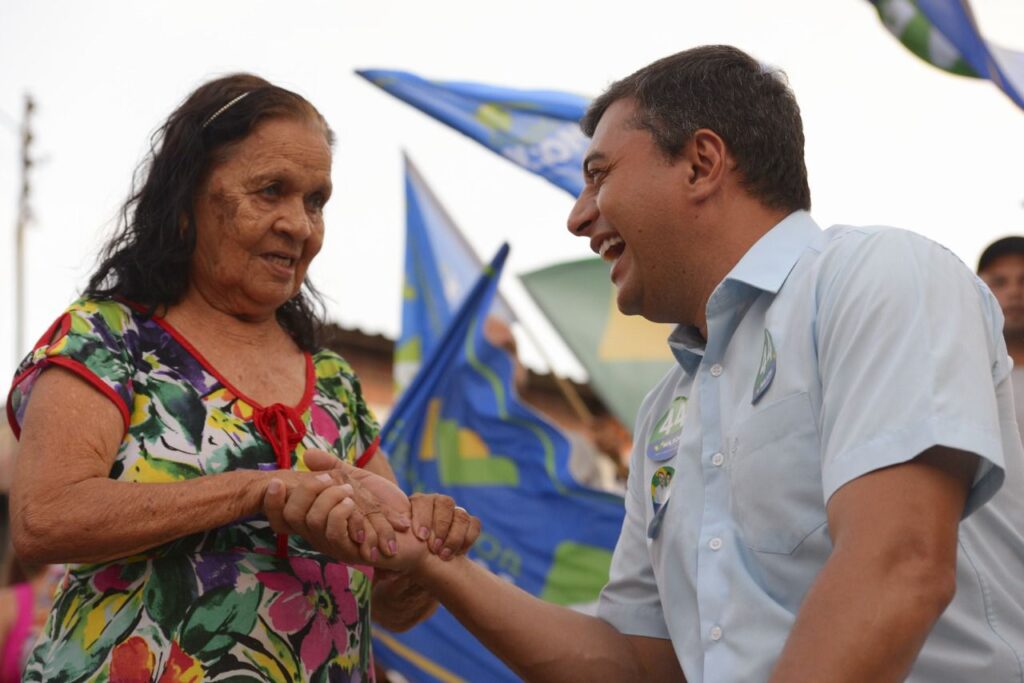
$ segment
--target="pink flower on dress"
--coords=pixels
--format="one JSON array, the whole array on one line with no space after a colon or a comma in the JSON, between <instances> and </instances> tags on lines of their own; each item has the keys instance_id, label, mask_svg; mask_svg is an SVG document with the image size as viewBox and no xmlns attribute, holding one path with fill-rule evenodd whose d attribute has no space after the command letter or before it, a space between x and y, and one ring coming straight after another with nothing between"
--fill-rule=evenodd
<instances>
[{"instance_id":1,"label":"pink flower on dress","mask_svg":"<svg viewBox=\"0 0 1024 683\"><path fill-rule=\"evenodd\" d=\"M340 437L340 432L336 420L321 406L314 401L310 407L310 422L313 432L324 439L328 443L334 444Z\"/></svg>"},{"instance_id":2,"label":"pink flower on dress","mask_svg":"<svg viewBox=\"0 0 1024 683\"><path fill-rule=\"evenodd\" d=\"M280 572L260 572L256 575L266 587L279 593L270 604L269 617L271 625L280 632L294 634L309 626L300 648L300 657L308 672L314 672L329 658L333 646L341 654L348 649L348 627L358 621L359 609L354 596L349 590L349 573L346 565L331 562L323 564L307 558L290 558L292 573Z\"/></svg>"}]
</instances>

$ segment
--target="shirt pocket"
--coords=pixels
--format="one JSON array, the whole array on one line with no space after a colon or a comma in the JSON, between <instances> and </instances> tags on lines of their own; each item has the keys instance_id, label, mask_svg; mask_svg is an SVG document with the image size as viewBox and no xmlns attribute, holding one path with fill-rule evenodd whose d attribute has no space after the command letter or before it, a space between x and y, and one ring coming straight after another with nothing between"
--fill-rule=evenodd
<instances>
[{"instance_id":1,"label":"shirt pocket","mask_svg":"<svg viewBox=\"0 0 1024 683\"><path fill-rule=\"evenodd\" d=\"M733 447L733 463L731 471L732 503L733 515L744 543L754 551L779 554L791 554L808 535L826 521L821 475L820 444L816 421L808 393L801 392L764 406L737 426Z\"/></svg>"}]
</instances>

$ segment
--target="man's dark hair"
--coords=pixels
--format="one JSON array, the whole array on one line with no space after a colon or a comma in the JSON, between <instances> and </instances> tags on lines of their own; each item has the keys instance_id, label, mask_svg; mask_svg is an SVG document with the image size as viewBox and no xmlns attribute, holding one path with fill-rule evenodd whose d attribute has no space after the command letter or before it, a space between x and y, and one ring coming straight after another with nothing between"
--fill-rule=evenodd
<instances>
[{"instance_id":1,"label":"man's dark hair","mask_svg":"<svg viewBox=\"0 0 1024 683\"><path fill-rule=\"evenodd\" d=\"M1024 256L1024 236L1008 236L995 241L984 249L979 260L977 271L980 274L993 264L993 262L999 258L1009 255L1019 255Z\"/></svg>"},{"instance_id":2,"label":"man's dark hair","mask_svg":"<svg viewBox=\"0 0 1024 683\"><path fill-rule=\"evenodd\" d=\"M783 72L764 66L745 53L733 47L716 45L693 48L659 60L614 83L592 103L581 122L583 132L592 137L599 121L609 106L620 99L633 99L637 108L637 126L650 132L656 144L670 160L676 159L697 129L710 129L722 137L735 159L744 187L768 207L790 211L810 208L810 193L804 156L804 137L799 108Z\"/></svg>"},{"instance_id":3,"label":"man's dark hair","mask_svg":"<svg viewBox=\"0 0 1024 683\"><path fill-rule=\"evenodd\" d=\"M196 238L194 208L195 195L213 165L223 160L232 146L247 137L261 122L274 118L304 119L321 124L329 146L333 143L333 134L320 113L303 97L251 74L234 74L205 83L188 96L152 136L150 152L135 172L131 194L122 207L116 232L102 248L99 265L91 276L84 294L94 298L121 297L146 306L150 314L180 302L187 290ZM299 292L276 311L278 321L304 350L314 351L316 333L322 323L323 300L307 278Z\"/></svg>"}]
</instances>

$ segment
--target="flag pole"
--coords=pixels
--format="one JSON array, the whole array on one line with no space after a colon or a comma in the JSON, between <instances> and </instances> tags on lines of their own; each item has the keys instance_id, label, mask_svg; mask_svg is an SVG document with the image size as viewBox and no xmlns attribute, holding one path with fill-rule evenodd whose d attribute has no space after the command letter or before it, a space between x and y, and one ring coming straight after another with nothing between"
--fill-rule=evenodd
<instances>
[{"instance_id":1,"label":"flag pole","mask_svg":"<svg viewBox=\"0 0 1024 683\"><path fill-rule=\"evenodd\" d=\"M576 388L568 381L557 373L551 360L544 348L530 329L521 320L517 320L532 344L548 367L556 385L577 417L586 425L590 426L594 420L594 416L585 403Z\"/></svg>"}]
</instances>

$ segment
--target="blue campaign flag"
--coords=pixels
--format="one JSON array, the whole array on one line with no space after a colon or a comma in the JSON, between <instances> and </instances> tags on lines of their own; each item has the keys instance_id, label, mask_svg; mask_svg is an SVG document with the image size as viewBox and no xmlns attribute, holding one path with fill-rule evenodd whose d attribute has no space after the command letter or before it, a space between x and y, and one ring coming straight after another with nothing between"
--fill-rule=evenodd
<instances>
[{"instance_id":1,"label":"blue campaign flag","mask_svg":"<svg viewBox=\"0 0 1024 683\"><path fill-rule=\"evenodd\" d=\"M382 432L382 444L403 490L447 493L482 521L483 533L469 555L499 575L543 599L566 605L591 605L607 579L612 551L620 530L624 512L622 498L585 488L574 481L568 470L570 443L563 433L520 402L513 388L513 359L484 339L483 326L507 253L507 245L502 247L457 309L419 373L400 398ZM398 671L412 681L515 681L519 679L485 649L442 607L427 621L400 635L375 627L375 655L387 667Z\"/></svg>"},{"instance_id":2,"label":"blue campaign flag","mask_svg":"<svg viewBox=\"0 0 1024 683\"><path fill-rule=\"evenodd\" d=\"M955 74L989 79L1004 91L1019 107L1024 108L1024 53L997 45L983 38L967 0L871 0L886 27L909 49L929 63Z\"/></svg>"},{"instance_id":3,"label":"blue campaign flag","mask_svg":"<svg viewBox=\"0 0 1024 683\"><path fill-rule=\"evenodd\" d=\"M486 147L526 169L541 176L575 196L582 191L581 163L588 141L577 125L589 103L589 98L560 91L526 90L511 89L476 83L427 80L406 71L369 69L357 70L358 74L398 98L467 135Z\"/></svg>"},{"instance_id":4,"label":"blue campaign flag","mask_svg":"<svg viewBox=\"0 0 1024 683\"><path fill-rule=\"evenodd\" d=\"M404 159L407 233L401 331L396 345L395 364L395 383L399 392L407 386L425 358L432 352L452 317L452 313L463 301L483 269L483 263L444 208L412 161L406 155ZM514 313L498 292L489 312L509 324L516 321Z\"/></svg>"}]
</instances>

